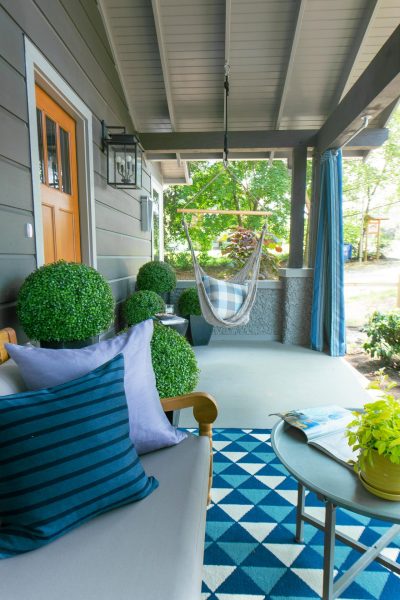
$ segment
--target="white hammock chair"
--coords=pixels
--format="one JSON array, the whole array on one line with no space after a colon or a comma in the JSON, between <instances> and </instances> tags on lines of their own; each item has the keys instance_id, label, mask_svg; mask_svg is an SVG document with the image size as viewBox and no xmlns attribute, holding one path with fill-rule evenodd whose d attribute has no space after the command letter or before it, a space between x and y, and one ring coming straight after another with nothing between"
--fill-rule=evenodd
<instances>
[{"instance_id":1,"label":"white hammock chair","mask_svg":"<svg viewBox=\"0 0 400 600\"><path fill-rule=\"evenodd\" d=\"M192 257L200 305L205 320L211 325L229 328L245 325L249 321L250 313L256 298L257 285L262 251L267 225L265 224L263 228L257 244L254 250L244 266L237 274L223 281L244 285L247 281L248 288L246 297L237 313L228 319L224 319L219 316L208 295L203 282L203 278L206 274L198 262L189 233L187 223L183 220L183 225L190 249Z\"/></svg>"},{"instance_id":2,"label":"white hammock chair","mask_svg":"<svg viewBox=\"0 0 400 600\"><path fill-rule=\"evenodd\" d=\"M183 225L189 245L192 257L200 304L203 316L211 325L229 328L245 325L249 320L251 310L255 301L260 264L263 246L267 225L264 225L259 239L254 250L244 266L236 275L222 282L243 285L247 284L247 293L242 303L235 314L226 318L222 318L211 301L204 284L203 279L206 274L198 263L189 232L187 224L183 218ZM228 106L229 84L229 65L225 64L224 90L225 110L225 122L223 164L225 170L235 182L245 190L248 195L252 195L245 185L237 178L235 174L228 166ZM178 209L177 213L208 213L268 216L270 213L263 211L254 211L203 209L188 209L184 208ZM189 202L192 202L206 190L224 171L220 170L212 178Z\"/></svg>"}]
</instances>

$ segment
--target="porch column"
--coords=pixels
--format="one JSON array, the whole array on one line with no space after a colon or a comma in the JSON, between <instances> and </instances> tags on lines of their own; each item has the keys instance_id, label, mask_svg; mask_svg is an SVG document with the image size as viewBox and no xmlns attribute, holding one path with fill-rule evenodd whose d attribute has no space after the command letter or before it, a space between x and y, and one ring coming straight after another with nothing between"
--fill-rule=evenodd
<instances>
[{"instance_id":1,"label":"porch column","mask_svg":"<svg viewBox=\"0 0 400 600\"><path fill-rule=\"evenodd\" d=\"M304 216L306 192L307 154L307 145L301 145L294 149L292 155L293 160L292 173L291 208L290 241L289 257L288 268L303 268L303 262L304 224Z\"/></svg>"},{"instance_id":2,"label":"porch column","mask_svg":"<svg viewBox=\"0 0 400 600\"><path fill-rule=\"evenodd\" d=\"M315 263L315 259L317 232L318 215L319 205L319 185L320 163L320 154L316 149L313 155L312 174L311 197L308 232L308 255L306 258L308 267L313 268Z\"/></svg>"}]
</instances>

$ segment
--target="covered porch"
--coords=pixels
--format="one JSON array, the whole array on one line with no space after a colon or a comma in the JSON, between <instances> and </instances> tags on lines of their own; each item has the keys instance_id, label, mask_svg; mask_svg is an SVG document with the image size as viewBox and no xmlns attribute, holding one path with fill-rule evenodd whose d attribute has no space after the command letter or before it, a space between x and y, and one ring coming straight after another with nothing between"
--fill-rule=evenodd
<instances>
[{"instance_id":1,"label":"covered porch","mask_svg":"<svg viewBox=\"0 0 400 600\"><path fill-rule=\"evenodd\" d=\"M243 340L235 342L225 338L225 340L212 341L209 347L196 347L196 354L201 371L198 389L207 390L218 399L219 413L215 427L269 429L279 420L270 413L284 412L302 407L310 407L324 405L339 405L345 407L360 407L371 398L371 392L365 389L369 382L342 358L333 359L329 356L298 345L283 345L279 342L254 340L248 341ZM178 424L183 427L195 427L195 422L189 412L181 412Z\"/></svg>"},{"instance_id":2,"label":"covered porch","mask_svg":"<svg viewBox=\"0 0 400 600\"><path fill-rule=\"evenodd\" d=\"M327 149L342 149L344 158L358 157L364 159L388 138L386 125L400 94L398 51L400 36L397 9L390 3L345 2L328 7L325 2L243 3L233 1L178 4L153 0L151 7L127 2L117 7L105 0L100 7L124 87L134 124L146 152L146 159L160 167L164 185L190 182L190 161L222 160L224 142L223 127L228 108L224 104L224 65L229 65L229 160L286 160L292 176L289 257L287 267L279 272L279 281L260 284L255 308L250 325L231 330L216 328L214 337L273 340L304 345L309 345L313 278L317 250L318 220L321 199L320 180L321 157ZM307 165L310 158L312 163L311 197L307 198ZM194 284L180 281L174 297L181 289ZM308 213L307 232L305 228L306 204Z\"/></svg>"},{"instance_id":3,"label":"covered porch","mask_svg":"<svg viewBox=\"0 0 400 600\"><path fill-rule=\"evenodd\" d=\"M309 349L310 318L317 249L321 157L326 150L343 148L344 157L364 157L387 139L386 123L400 96L400 4L392 0L78 0L0 0L0 175L0 326L8 341L19 342L22 353L40 353L34 371L42 367L39 389L27 391L18 367L0 346L2 396L14 399L16 411L5 403L2 448L27 442L15 455L5 454L8 463L26 460L17 472L7 472L0 498L7 501L5 515L43 508L44 512L32 517L41 524L70 515L77 523L59 523L53 534L40 531L37 549L13 549L1 563L0 593L6 600L189 600L303 600L309 598L333 599L333 569L351 573L353 556L341 549L334 558L333 520L311 491L308 497L313 515L330 521L331 539L325 544L329 573L322 586L324 541L318 529L293 542L296 521L297 483L272 452L269 429L277 419L269 413L324 404L360 407L368 398L364 380L342 360ZM190 161L222 160L224 141L224 65L229 63L231 84L229 134L230 160L286 160L292 172L289 261L277 280L263 283L247 330L217 330L210 346L195 350L202 375L196 392L160 399L166 412L182 409L180 426L197 426L182 408L193 407L200 435L186 435L170 426L161 408L151 348L153 329L149 319L121 334L121 306L135 290L139 268L161 255L146 209L152 199L162 209L163 186L190 182ZM65 256L46 257L46 221L42 193L61 186L67 169L52 132L39 125L34 87L38 87L76 123L75 184L77 195L74 240L81 253L65 259L95 268L106 279L117 308L98 343L73 349L30 348L17 316L18 292L24 280L36 269ZM110 178L104 146L104 124L136 133L144 150L136 186L120 187ZM397 599L400 579L376 563L348 588L349 597L361 600ZM92 499L80 494L106 484L99 498L114 496L142 477L116 460L121 458L145 469L156 488L150 498L131 496L92 509ZM345 509L337 523L364 544L363 550L373 547L383 529L374 512L362 509L350 516ZM70 361L81 370L85 354L96 358L84 370L55 383L44 383ZM83 394L67 391L59 410L54 410L46 393L55 394L85 378ZM367 506L369 497L352 470L331 461L324 472L341 468ZM131 423L159 444L137 456L138 439L131 432ZM307 244L304 234L308 159L313 161ZM39 414L26 418L24 404L34 394ZM399 559L399 548L386 547L386 565ZM61 452L32 465L28 461L56 448ZM91 469L97 479L67 485ZM41 156L43 138L53 152L53 160ZM127 445L110 458L110 448L117 439ZM35 494L27 507L11 504L31 493ZM120 346L131 337L136 339L132 355ZM92 380L104 366L108 384ZM35 474L49 467L57 472L40 480ZM8 487L22 472L33 479ZM64 421L79 401L85 410ZM209 486L214 454L214 480L208 511ZM164 428L174 437L158 442ZM23 423L6 421L14 411ZM127 387L124 375L129 372L135 381ZM114 420L123 430L110 435ZM21 439L12 430L27 426ZM104 452L92 465L80 464ZM333 485L341 488L342 478L333 476ZM117 462L111 476L104 466ZM59 421L40 426L55 415ZM73 237L63 229L70 246ZM42 400L50 403L50 415Z\"/></svg>"}]
</instances>

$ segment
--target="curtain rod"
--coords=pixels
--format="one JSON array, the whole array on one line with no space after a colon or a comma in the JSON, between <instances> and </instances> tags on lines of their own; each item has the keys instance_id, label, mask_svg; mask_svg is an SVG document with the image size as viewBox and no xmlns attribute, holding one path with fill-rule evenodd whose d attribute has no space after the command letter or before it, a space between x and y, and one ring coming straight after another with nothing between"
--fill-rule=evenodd
<instances>
[{"instance_id":1,"label":"curtain rod","mask_svg":"<svg viewBox=\"0 0 400 600\"><path fill-rule=\"evenodd\" d=\"M362 131L367 127L370 119L370 115L366 115L362 117L362 125L350 136L348 140L343 143L337 150L341 150L346 146Z\"/></svg>"}]
</instances>

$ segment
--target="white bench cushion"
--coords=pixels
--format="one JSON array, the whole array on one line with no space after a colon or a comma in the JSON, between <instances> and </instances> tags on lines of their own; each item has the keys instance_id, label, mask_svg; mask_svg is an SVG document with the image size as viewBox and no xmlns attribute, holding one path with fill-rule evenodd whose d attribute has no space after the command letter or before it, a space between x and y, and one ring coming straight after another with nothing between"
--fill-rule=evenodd
<instances>
[{"instance_id":1,"label":"white bench cushion","mask_svg":"<svg viewBox=\"0 0 400 600\"><path fill-rule=\"evenodd\" d=\"M0 561L0 598L10 600L196 600L200 598L208 484L209 438L190 436L180 444L145 455L141 459L146 472L159 480L159 488L144 500L100 516L45 547L16 557Z\"/></svg>"}]
</instances>

